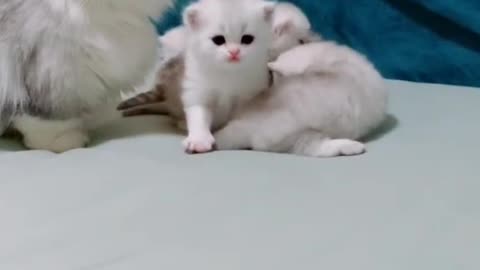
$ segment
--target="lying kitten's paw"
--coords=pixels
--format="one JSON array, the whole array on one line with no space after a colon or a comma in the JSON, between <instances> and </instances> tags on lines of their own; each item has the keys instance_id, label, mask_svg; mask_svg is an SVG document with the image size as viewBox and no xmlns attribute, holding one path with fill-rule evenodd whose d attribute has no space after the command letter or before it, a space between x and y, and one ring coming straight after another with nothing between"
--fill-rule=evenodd
<instances>
[{"instance_id":1,"label":"lying kitten's paw","mask_svg":"<svg viewBox=\"0 0 480 270\"><path fill-rule=\"evenodd\" d=\"M214 146L215 140L212 134L210 133L205 133L207 134L194 135L190 135L183 141L183 145L185 149L186 152L191 154L196 153L204 153L212 151Z\"/></svg>"},{"instance_id":2,"label":"lying kitten's paw","mask_svg":"<svg viewBox=\"0 0 480 270\"><path fill-rule=\"evenodd\" d=\"M333 140L327 140L322 143L314 152L314 156L319 157L326 157L345 156L349 156L362 154L366 152L366 148L364 144L359 142L347 139L335 139Z\"/></svg>"}]
</instances>

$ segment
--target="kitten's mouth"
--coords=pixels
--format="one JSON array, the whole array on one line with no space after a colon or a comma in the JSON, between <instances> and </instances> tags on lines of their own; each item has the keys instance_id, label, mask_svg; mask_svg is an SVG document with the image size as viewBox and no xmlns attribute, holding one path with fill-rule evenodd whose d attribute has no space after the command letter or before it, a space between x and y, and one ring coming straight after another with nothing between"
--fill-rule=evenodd
<instances>
[{"instance_id":1,"label":"kitten's mouth","mask_svg":"<svg viewBox=\"0 0 480 270\"><path fill-rule=\"evenodd\" d=\"M240 62L240 57L236 56L233 56L228 58L228 62L232 63L236 63Z\"/></svg>"}]
</instances>

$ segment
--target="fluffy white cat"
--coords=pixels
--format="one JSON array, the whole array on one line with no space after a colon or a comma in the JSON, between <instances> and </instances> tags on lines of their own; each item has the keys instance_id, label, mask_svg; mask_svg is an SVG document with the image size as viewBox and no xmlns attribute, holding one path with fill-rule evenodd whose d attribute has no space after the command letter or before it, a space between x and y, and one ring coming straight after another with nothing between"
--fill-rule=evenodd
<instances>
[{"instance_id":1,"label":"fluffy white cat","mask_svg":"<svg viewBox=\"0 0 480 270\"><path fill-rule=\"evenodd\" d=\"M214 141L211 130L226 124L235 108L246 102L268 87L270 79L269 71L267 66L269 49L273 36L271 23L274 10L274 3L260 0L201 0L186 8L183 15L187 33L187 45L185 53L185 70L182 85L181 99L185 113L188 135L184 142L185 151L192 153L200 153L209 151L213 149Z\"/></svg>"},{"instance_id":2,"label":"fluffy white cat","mask_svg":"<svg viewBox=\"0 0 480 270\"><path fill-rule=\"evenodd\" d=\"M89 139L87 130L90 124L88 120L111 99L120 99L120 91L129 91L142 84L147 76L155 68L158 48L156 32L150 18L157 17L170 4L169 0L3 0L0 3L0 120L3 126L10 126L23 134L24 142L27 147L62 152L70 149L84 146Z\"/></svg>"},{"instance_id":3,"label":"fluffy white cat","mask_svg":"<svg viewBox=\"0 0 480 270\"><path fill-rule=\"evenodd\" d=\"M251 149L261 151L283 152L316 157L331 157L341 155L355 155L365 152L365 145L358 141L381 123L385 119L387 104L387 96L386 87L381 76L372 65L361 55L347 47L337 45L331 42L319 42L296 47L280 55L277 61L270 63L269 67L275 73L274 86L268 91L259 96L235 113L232 120L222 129L215 133L216 147L221 150L234 149Z\"/></svg>"}]
</instances>

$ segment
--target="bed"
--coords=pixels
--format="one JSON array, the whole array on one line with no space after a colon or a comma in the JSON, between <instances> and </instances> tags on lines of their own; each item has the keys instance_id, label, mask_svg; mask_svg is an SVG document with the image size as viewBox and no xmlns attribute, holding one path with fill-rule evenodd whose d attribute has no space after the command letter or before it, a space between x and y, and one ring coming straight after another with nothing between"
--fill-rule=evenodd
<instances>
[{"instance_id":1,"label":"bed","mask_svg":"<svg viewBox=\"0 0 480 270\"><path fill-rule=\"evenodd\" d=\"M368 153L355 157L317 159L286 155L243 151L221 152L194 156L183 154L180 144L183 136L173 130L166 119L156 116L123 119L97 131L92 146L56 155L42 151L26 151L14 140L0 139L0 270L96 270L167 269L171 270L204 269L212 270L239 269L257 270L360 269L378 270L409 269L449 269L480 270L480 195L480 124L480 89L454 86L413 83L391 80L389 84L390 95L390 117L381 130L369 138Z\"/></svg>"}]
</instances>

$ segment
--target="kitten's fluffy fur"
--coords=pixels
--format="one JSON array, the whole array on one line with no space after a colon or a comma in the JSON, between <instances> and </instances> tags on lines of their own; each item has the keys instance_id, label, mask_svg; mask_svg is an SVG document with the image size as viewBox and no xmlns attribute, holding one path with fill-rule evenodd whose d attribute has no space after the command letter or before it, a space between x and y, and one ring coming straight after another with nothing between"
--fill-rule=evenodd
<instances>
[{"instance_id":1,"label":"kitten's fluffy fur","mask_svg":"<svg viewBox=\"0 0 480 270\"><path fill-rule=\"evenodd\" d=\"M183 67L185 63L179 63L184 60L181 56L185 50L186 30L184 26L178 26L166 32L159 40L168 60L160 68L158 72L158 83L156 88L149 92L140 94L121 103L118 108L124 111L124 116L133 116L145 114L168 114L174 117L175 120L184 118L181 102L178 97L181 86L180 81L184 71ZM273 15L273 27L274 37L269 50L270 59L274 60L281 53L302 43L309 43L320 40L320 36L312 32L310 24L305 14L297 7L289 3L277 3ZM183 72L176 75L175 72Z\"/></svg>"},{"instance_id":2,"label":"kitten's fluffy fur","mask_svg":"<svg viewBox=\"0 0 480 270\"><path fill-rule=\"evenodd\" d=\"M100 0L9 0L0 2L0 118L4 126L11 125L23 134L26 146L37 149L45 149L59 152L83 146L88 140L86 117L89 117L106 102L110 99L119 98L120 91L128 91L143 83L147 75L155 65L157 57L157 39L155 30L149 18L158 16L170 4L170 0Z\"/></svg>"},{"instance_id":3,"label":"kitten's fluffy fur","mask_svg":"<svg viewBox=\"0 0 480 270\"><path fill-rule=\"evenodd\" d=\"M226 126L215 134L218 149L241 149L248 148L261 151L285 152L316 157L327 157L359 154L365 152L365 146L357 141L381 123L386 114L387 94L382 77L364 57L350 49L330 42L320 42L297 47L281 55L278 60L268 65L275 73L275 80L273 88L258 97L240 110Z\"/></svg>"},{"instance_id":4,"label":"kitten's fluffy fur","mask_svg":"<svg viewBox=\"0 0 480 270\"><path fill-rule=\"evenodd\" d=\"M271 23L274 7L273 3L260 0L202 0L189 6L184 13L184 23L187 29L187 46L185 54L185 75L182 84L181 100L184 106L188 131L188 135L184 142L185 151L199 153L212 150L215 141L210 131L225 124L228 120L235 107L246 102L268 87L269 80L268 61L268 50L271 43L272 35ZM253 42L246 43L242 40L249 35L254 37ZM220 37L220 44L215 44L214 36Z\"/></svg>"}]
</instances>

